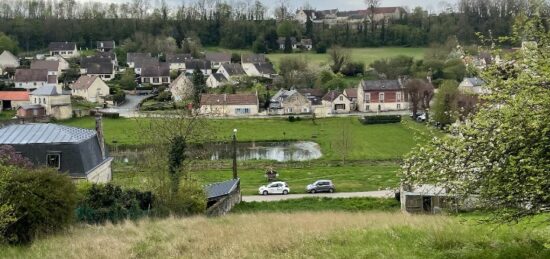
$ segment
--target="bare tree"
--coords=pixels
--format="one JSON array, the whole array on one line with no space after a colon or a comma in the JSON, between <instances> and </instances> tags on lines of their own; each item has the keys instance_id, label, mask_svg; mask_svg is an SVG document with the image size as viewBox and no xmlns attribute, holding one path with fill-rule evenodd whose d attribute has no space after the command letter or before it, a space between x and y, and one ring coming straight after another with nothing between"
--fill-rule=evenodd
<instances>
[{"instance_id":1,"label":"bare tree","mask_svg":"<svg viewBox=\"0 0 550 259\"><path fill-rule=\"evenodd\" d=\"M429 103L433 95L433 85L430 84L420 79L414 79L407 82L404 87L410 103L414 118L416 118L416 114L417 114L420 107L425 108L429 108Z\"/></svg>"},{"instance_id":2,"label":"bare tree","mask_svg":"<svg viewBox=\"0 0 550 259\"><path fill-rule=\"evenodd\" d=\"M352 147L354 139L352 133L352 132L349 127L351 121L347 121L349 122L343 123L341 125L339 135L333 140L333 144L332 146L333 150L339 154L342 160L342 164L345 164L346 162L349 158L350 151Z\"/></svg>"},{"instance_id":3,"label":"bare tree","mask_svg":"<svg viewBox=\"0 0 550 259\"><path fill-rule=\"evenodd\" d=\"M276 20L282 21L288 19L290 15L289 10L290 9L288 0L279 0L278 3L278 4L275 8L274 13Z\"/></svg>"},{"instance_id":4,"label":"bare tree","mask_svg":"<svg viewBox=\"0 0 550 259\"><path fill-rule=\"evenodd\" d=\"M370 20L371 26L371 31L374 32L375 30L375 9L379 7L381 3L381 0L364 0L364 1L367 6L367 14Z\"/></svg>"},{"instance_id":5,"label":"bare tree","mask_svg":"<svg viewBox=\"0 0 550 259\"><path fill-rule=\"evenodd\" d=\"M329 49L328 53L330 57L332 63L331 68L334 73L338 73L350 59L350 51L339 46L333 46L333 47Z\"/></svg>"}]
</instances>

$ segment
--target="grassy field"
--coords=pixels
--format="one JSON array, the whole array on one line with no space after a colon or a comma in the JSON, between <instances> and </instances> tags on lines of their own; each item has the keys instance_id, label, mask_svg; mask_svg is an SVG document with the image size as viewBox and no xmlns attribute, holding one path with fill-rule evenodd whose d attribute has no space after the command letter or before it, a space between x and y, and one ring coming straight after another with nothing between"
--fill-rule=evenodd
<instances>
[{"instance_id":1,"label":"grassy field","mask_svg":"<svg viewBox=\"0 0 550 259\"><path fill-rule=\"evenodd\" d=\"M4 120L8 120L14 117L16 113L16 111L14 110L5 110L1 112L0 113L0 121Z\"/></svg>"},{"instance_id":2,"label":"grassy field","mask_svg":"<svg viewBox=\"0 0 550 259\"><path fill-rule=\"evenodd\" d=\"M254 213L234 214L218 218L197 217L180 219L176 218L150 220L146 219L136 222L128 222L117 225L93 226L78 226L53 236L39 239L30 246L16 247L0 247L0 258L188 258L533 258L550 258L550 228L546 225L536 227L524 224L496 226L461 220L455 217L437 216L410 216L399 213L376 212L362 213L336 212L301 212L297 213Z\"/></svg>"},{"instance_id":3,"label":"grassy field","mask_svg":"<svg viewBox=\"0 0 550 259\"><path fill-rule=\"evenodd\" d=\"M238 141L269 141L292 140L311 140L320 144L324 160L341 160L345 154L347 160L366 160L399 159L411 149L414 145L427 139L424 135L428 130L424 125L405 119L403 123L380 125L362 125L355 116L345 118L337 118L317 119L315 125L309 120L304 120L297 122L289 122L285 119L246 119L210 120L220 140L228 140L233 128L238 128ZM126 119L120 119L104 119L104 130L107 144L112 145L114 140L120 145L126 146L147 145L138 133L138 127L146 125L146 120ZM86 117L62 122L67 125L94 129L94 118ZM343 134L348 140L349 144L347 149L339 148Z\"/></svg>"},{"instance_id":4,"label":"grassy field","mask_svg":"<svg viewBox=\"0 0 550 259\"><path fill-rule=\"evenodd\" d=\"M242 202L235 207L231 212L234 213L246 213L269 212L289 212L312 211L349 211L353 212L366 211L396 211L401 207L397 200L390 198L371 198L367 197L363 198L320 198L310 198L283 200L276 202Z\"/></svg>"},{"instance_id":5,"label":"grassy field","mask_svg":"<svg viewBox=\"0 0 550 259\"><path fill-rule=\"evenodd\" d=\"M332 180L336 186L337 191L342 192L367 191L371 191L397 187L399 179L397 176L398 165L376 165L366 166L362 165L352 166L346 166L320 167L313 165L302 168L277 168L279 175L279 179L287 182L291 189L291 193L305 193L306 184L310 184L319 179L328 179ZM149 173L140 171L134 167L127 167L115 165L113 171L113 183L128 188L135 188L142 189L150 179ZM257 169L239 169L239 176L241 179L241 191L246 195L252 195L257 194L258 187L267 183L266 179L264 176L265 168L259 168ZM222 181L232 178L232 172L229 166L228 169L218 170L206 169L191 173L204 184Z\"/></svg>"},{"instance_id":6,"label":"grassy field","mask_svg":"<svg viewBox=\"0 0 550 259\"><path fill-rule=\"evenodd\" d=\"M367 65L378 59L394 57L400 55L410 56L416 59L421 59L424 55L426 48L413 48L391 47L385 47L383 48L350 48L352 61L364 62ZM308 63L314 66L321 66L329 63L329 58L328 54L318 54L313 51L309 52L288 54L286 53L275 53L266 55L277 68L281 59L281 58L290 56L293 57L302 57L306 59ZM237 53L241 54L246 53L252 53L248 50L234 50L215 47L206 48L209 51L221 51L231 53Z\"/></svg>"}]
</instances>

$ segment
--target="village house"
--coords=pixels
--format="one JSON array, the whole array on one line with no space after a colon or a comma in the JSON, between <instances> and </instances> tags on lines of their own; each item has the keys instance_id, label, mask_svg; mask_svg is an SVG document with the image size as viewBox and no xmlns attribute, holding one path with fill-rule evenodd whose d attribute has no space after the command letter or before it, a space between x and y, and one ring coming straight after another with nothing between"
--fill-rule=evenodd
<instances>
[{"instance_id":1,"label":"village house","mask_svg":"<svg viewBox=\"0 0 550 259\"><path fill-rule=\"evenodd\" d=\"M170 84L169 89L172 95L172 99L177 102L179 102L190 98L193 96L194 88L193 82L189 78L185 73L182 73Z\"/></svg>"},{"instance_id":2,"label":"village house","mask_svg":"<svg viewBox=\"0 0 550 259\"><path fill-rule=\"evenodd\" d=\"M136 53L128 52L127 55L127 64L129 68L134 68L137 60L145 59L149 59L152 58L151 55L151 53Z\"/></svg>"},{"instance_id":3,"label":"village house","mask_svg":"<svg viewBox=\"0 0 550 259\"><path fill-rule=\"evenodd\" d=\"M368 9L348 11L340 11L336 9L319 11L311 10L298 10L294 18L302 24L304 24L310 19L313 23L320 24L324 24L330 27L341 24L355 24L356 26L366 21L370 22L371 16L375 22L395 20L401 19L407 15L407 13L405 9L401 7L378 7L373 9L375 10Z\"/></svg>"},{"instance_id":4,"label":"village house","mask_svg":"<svg viewBox=\"0 0 550 259\"><path fill-rule=\"evenodd\" d=\"M9 68L14 68L12 69L19 67L20 63L18 58L10 52L6 50L4 50L0 55L0 75L4 74L6 69Z\"/></svg>"},{"instance_id":5,"label":"village house","mask_svg":"<svg viewBox=\"0 0 550 259\"><path fill-rule=\"evenodd\" d=\"M51 85L47 85L37 89L30 93L29 99L31 104L40 105L44 107L47 115L59 120L68 119L72 117L72 113L71 100L70 95L63 94L62 92L57 89L57 87Z\"/></svg>"},{"instance_id":6,"label":"village house","mask_svg":"<svg viewBox=\"0 0 550 259\"><path fill-rule=\"evenodd\" d=\"M356 111L357 109L357 92L358 92L356 88L346 88L343 93L351 102L351 108L350 106L351 111Z\"/></svg>"},{"instance_id":7,"label":"village house","mask_svg":"<svg viewBox=\"0 0 550 259\"><path fill-rule=\"evenodd\" d=\"M167 54L166 57L166 61L170 66L170 70L173 71L181 71L185 70L185 61L193 59L192 55L190 54Z\"/></svg>"},{"instance_id":8,"label":"village house","mask_svg":"<svg viewBox=\"0 0 550 259\"><path fill-rule=\"evenodd\" d=\"M464 78L462 82L459 84L458 89L463 92L465 93L469 93L481 95L482 94L486 94L490 92L485 83L483 80L477 77L473 77L471 78Z\"/></svg>"},{"instance_id":9,"label":"village house","mask_svg":"<svg viewBox=\"0 0 550 259\"><path fill-rule=\"evenodd\" d=\"M170 84L170 73L169 64L163 62L158 64L143 67L141 71L141 82L147 84L157 85Z\"/></svg>"},{"instance_id":10,"label":"village house","mask_svg":"<svg viewBox=\"0 0 550 259\"><path fill-rule=\"evenodd\" d=\"M239 78L246 76L246 74L241 65L241 64L232 63L230 64L224 64L220 66L216 73L224 75L224 76L229 82L233 83L237 83L239 80Z\"/></svg>"},{"instance_id":11,"label":"village house","mask_svg":"<svg viewBox=\"0 0 550 259\"><path fill-rule=\"evenodd\" d=\"M326 90L317 88L301 88L303 89L298 89L298 92L308 99L311 105L311 112L315 114L317 116L325 116L330 113L328 107L323 105L323 98L327 92Z\"/></svg>"},{"instance_id":12,"label":"village house","mask_svg":"<svg viewBox=\"0 0 550 259\"><path fill-rule=\"evenodd\" d=\"M59 63L59 68L61 72L61 73L70 68L70 64L66 59L59 55L54 55L56 56L49 56L44 58L45 60L52 61L58 61Z\"/></svg>"},{"instance_id":13,"label":"village house","mask_svg":"<svg viewBox=\"0 0 550 259\"><path fill-rule=\"evenodd\" d=\"M202 94L200 102L200 114L212 116L249 116L258 115L259 111L259 101L256 94Z\"/></svg>"},{"instance_id":14,"label":"village house","mask_svg":"<svg viewBox=\"0 0 550 259\"><path fill-rule=\"evenodd\" d=\"M309 100L305 96L301 94L296 90L289 90L281 89L271 98L268 110L268 113L272 115L302 114L311 113L311 104Z\"/></svg>"},{"instance_id":15,"label":"village house","mask_svg":"<svg viewBox=\"0 0 550 259\"><path fill-rule=\"evenodd\" d=\"M102 103L105 101L105 97L110 94L110 89L108 85L98 76L94 75L82 75L71 87L71 92L73 96L79 96L90 102L98 103Z\"/></svg>"},{"instance_id":16,"label":"village house","mask_svg":"<svg viewBox=\"0 0 550 259\"><path fill-rule=\"evenodd\" d=\"M189 60L185 61L185 73L189 74L193 74L195 70L200 70L204 76L208 76L212 74L212 69L211 62L201 59L191 59L193 60Z\"/></svg>"},{"instance_id":17,"label":"village house","mask_svg":"<svg viewBox=\"0 0 550 259\"><path fill-rule=\"evenodd\" d=\"M48 75L60 76L62 71L61 72L60 62L55 60L32 60L31 63L30 68L33 69L45 69L48 71Z\"/></svg>"},{"instance_id":18,"label":"village house","mask_svg":"<svg viewBox=\"0 0 550 259\"><path fill-rule=\"evenodd\" d=\"M115 70L117 70L119 66L118 61L118 59L116 54L114 51L110 51L108 52L96 52L93 57L100 59L104 61L105 61L109 60L114 66Z\"/></svg>"},{"instance_id":19,"label":"village house","mask_svg":"<svg viewBox=\"0 0 550 259\"><path fill-rule=\"evenodd\" d=\"M407 110L409 107L408 99L401 80L362 80L357 87L357 106L359 111L364 112L371 112L394 111Z\"/></svg>"},{"instance_id":20,"label":"village house","mask_svg":"<svg viewBox=\"0 0 550 259\"><path fill-rule=\"evenodd\" d=\"M52 75L53 76L48 75L48 69L17 69L16 71L14 80L15 88L22 88L32 90L48 85L52 85L57 86L57 77Z\"/></svg>"},{"instance_id":21,"label":"village house","mask_svg":"<svg viewBox=\"0 0 550 259\"><path fill-rule=\"evenodd\" d=\"M215 73L214 73L210 75L206 81L206 85L210 88L217 88L228 83L228 81L223 74Z\"/></svg>"},{"instance_id":22,"label":"village house","mask_svg":"<svg viewBox=\"0 0 550 259\"><path fill-rule=\"evenodd\" d=\"M329 107L327 111L331 114L348 113L351 111L352 103L350 99L348 98L342 93L336 90L331 90L333 91L329 91L323 98L322 101L323 105Z\"/></svg>"},{"instance_id":23,"label":"village house","mask_svg":"<svg viewBox=\"0 0 550 259\"><path fill-rule=\"evenodd\" d=\"M263 62L265 63L246 63L242 65L243 69L248 76L253 77L255 77L274 78L277 74L272 64L271 63L267 63Z\"/></svg>"},{"instance_id":24,"label":"village house","mask_svg":"<svg viewBox=\"0 0 550 259\"><path fill-rule=\"evenodd\" d=\"M75 42L51 42L48 47L50 56L60 55L64 58L75 58L79 56L80 54L77 48L77 46Z\"/></svg>"},{"instance_id":25,"label":"village house","mask_svg":"<svg viewBox=\"0 0 550 259\"><path fill-rule=\"evenodd\" d=\"M323 20L334 19L336 19L336 16L338 12L338 9L324 10L323 11L309 10L305 9L307 10L300 10L296 11L295 20L299 21L301 24L305 24L308 20L310 20L315 23L322 23Z\"/></svg>"},{"instance_id":26,"label":"village house","mask_svg":"<svg viewBox=\"0 0 550 259\"><path fill-rule=\"evenodd\" d=\"M34 165L45 166L56 169L61 173L66 173L75 180L87 180L96 183L103 183L111 181L111 168L112 158L108 156L106 148L103 140L103 133L99 133L93 130L84 129L53 124L46 124L33 123L29 124L16 124L0 128L0 145L10 145L19 153L30 160Z\"/></svg>"},{"instance_id":27,"label":"village house","mask_svg":"<svg viewBox=\"0 0 550 259\"><path fill-rule=\"evenodd\" d=\"M226 64L230 64L231 62L231 55L230 53L216 52L206 52L205 55L205 59L210 62L211 62L211 65L212 69L219 69L221 65Z\"/></svg>"},{"instance_id":28,"label":"village house","mask_svg":"<svg viewBox=\"0 0 550 259\"><path fill-rule=\"evenodd\" d=\"M264 63L266 62L266 58L264 54L242 54L241 57L241 64L249 64L260 63Z\"/></svg>"},{"instance_id":29,"label":"village house","mask_svg":"<svg viewBox=\"0 0 550 259\"><path fill-rule=\"evenodd\" d=\"M285 48L286 42L286 38L284 37L279 37L277 41L280 50L284 50ZM296 38L297 37L290 37L290 44L292 49L294 50L298 48L299 47L299 43Z\"/></svg>"},{"instance_id":30,"label":"village house","mask_svg":"<svg viewBox=\"0 0 550 259\"><path fill-rule=\"evenodd\" d=\"M305 49L306 50L311 51L313 48L313 41L310 39L302 39L300 43L301 47Z\"/></svg>"},{"instance_id":31,"label":"village house","mask_svg":"<svg viewBox=\"0 0 550 259\"><path fill-rule=\"evenodd\" d=\"M80 73L84 75L96 76L101 78L102 80L107 81L114 79L115 75L115 66L112 61L109 57L94 56L92 57L86 57L81 59L81 66Z\"/></svg>"},{"instance_id":32,"label":"village house","mask_svg":"<svg viewBox=\"0 0 550 259\"><path fill-rule=\"evenodd\" d=\"M112 40L110 41L97 41L97 45L96 49L100 52L109 52L115 49L116 45L114 40L113 42Z\"/></svg>"},{"instance_id":33,"label":"village house","mask_svg":"<svg viewBox=\"0 0 550 259\"><path fill-rule=\"evenodd\" d=\"M29 92L27 91L0 91L0 111L2 110L15 109L20 106L22 105L29 104Z\"/></svg>"}]
</instances>

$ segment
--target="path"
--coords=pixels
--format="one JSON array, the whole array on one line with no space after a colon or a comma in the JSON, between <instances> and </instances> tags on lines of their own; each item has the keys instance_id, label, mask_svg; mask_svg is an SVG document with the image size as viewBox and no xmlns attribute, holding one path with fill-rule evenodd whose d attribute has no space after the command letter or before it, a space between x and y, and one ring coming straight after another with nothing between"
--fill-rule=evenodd
<instances>
[{"instance_id":1,"label":"path","mask_svg":"<svg viewBox=\"0 0 550 259\"><path fill-rule=\"evenodd\" d=\"M269 195L265 196L261 195L252 195L242 196L242 201L247 202L252 202L257 201L259 202L264 201L269 202L274 201L278 201L292 199L296 199L312 197L318 197L341 198L366 197L383 198L394 198L394 192L392 191L382 190L384 191L355 192L345 192L327 193L305 194L299 194L277 195Z\"/></svg>"},{"instance_id":2,"label":"path","mask_svg":"<svg viewBox=\"0 0 550 259\"><path fill-rule=\"evenodd\" d=\"M151 96L152 95L126 95L126 102L120 106L104 109L101 111L110 112L114 112L119 113L121 117L134 117L138 113L137 109L139 105L139 104L142 100Z\"/></svg>"}]
</instances>

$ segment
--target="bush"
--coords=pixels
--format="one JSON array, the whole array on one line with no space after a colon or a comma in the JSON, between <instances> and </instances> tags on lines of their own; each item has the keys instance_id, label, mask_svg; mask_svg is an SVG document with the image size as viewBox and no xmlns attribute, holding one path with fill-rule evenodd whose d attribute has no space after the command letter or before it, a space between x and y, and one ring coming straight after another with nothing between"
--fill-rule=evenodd
<instances>
[{"instance_id":1,"label":"bush","mask_svg":"<svg viewBox=\"0 0 550 259\"><path fill-rule=\"evenodd\" d=\"M393 123L397 123L401 122L401 116L399 115L378 115L374 116L366 116L359 121L363 124L382 124Z\"/></svg>"},{"instance_id":2,"label":"bush","mask_svg":"<svg viewBox=\"0 0 550 259\"><path fill-rule=\"evenodd\" d=\"M5 177L6 176L4 185L0 192L0 207L11 206L12 209L11 214L17 220L8 225L0 231L2 237L7 243L20 244L29 243L37 236L55 232L64 228L73 220L74 211L77 199L76 189L70 178L54 170L44 168L40 169L28 170L0 165L0 169Z\"/></svg>"},{"instance_id":3,"label":"bush","mask_svg":"<svg viewBox=\"0 0 550 259\"><path fill-rule=\"evenodd\" d=\"M292 116L292 115L288 117L288 121L290 122L301 121L301 118L297 116Z\"/></svg>"},{"instance_id":4,"label":"bush","mask_svg":"<svg viewBox=\"0 0 550 259\"><path fill-rule=\"evenodd\" d=\"M349 62L341 69L341 73L345 75L346 76L355 76L363 73L364 71L364 67L365 67L364 63L360 62Z\"/></svg>"},{"instance_id":5,"label":"bush","mask_svg":"<svg viewBox=\"0 0 550 259\"><path fill-rule=\"evenodd\" d=\"M166 91L162 91L156 98L156 100L162 102L171 101L172 97L172 96L171 92Z\"/></svg>"},{"instance_id":6,"label":"bush","mask_svg":"<svg viewBox=\"0 0 550 259\"><path fill-rule=\"evenodd\" d=\"M323 54L327 52L327 45L325 43L321 42L317 43L317 45L315 49L317 54Z\"/></svg>"},{"instance_id":7,"label":"bush","mask_svg":"<svg viewBox=\"0 0 550 259\"><path fill-rule=\"evenodd\" d=\"M146 214L151 208L153 200L153 196L151 192L142 192L135 190L123 190L118 186L110 184L102 185L98 184L94 184L85 191L84 196L78 205L77 214L77 220L93 224L104 223L108 221L115 223L128 219L137 219Z\"/></svg>"}]
</instances>

